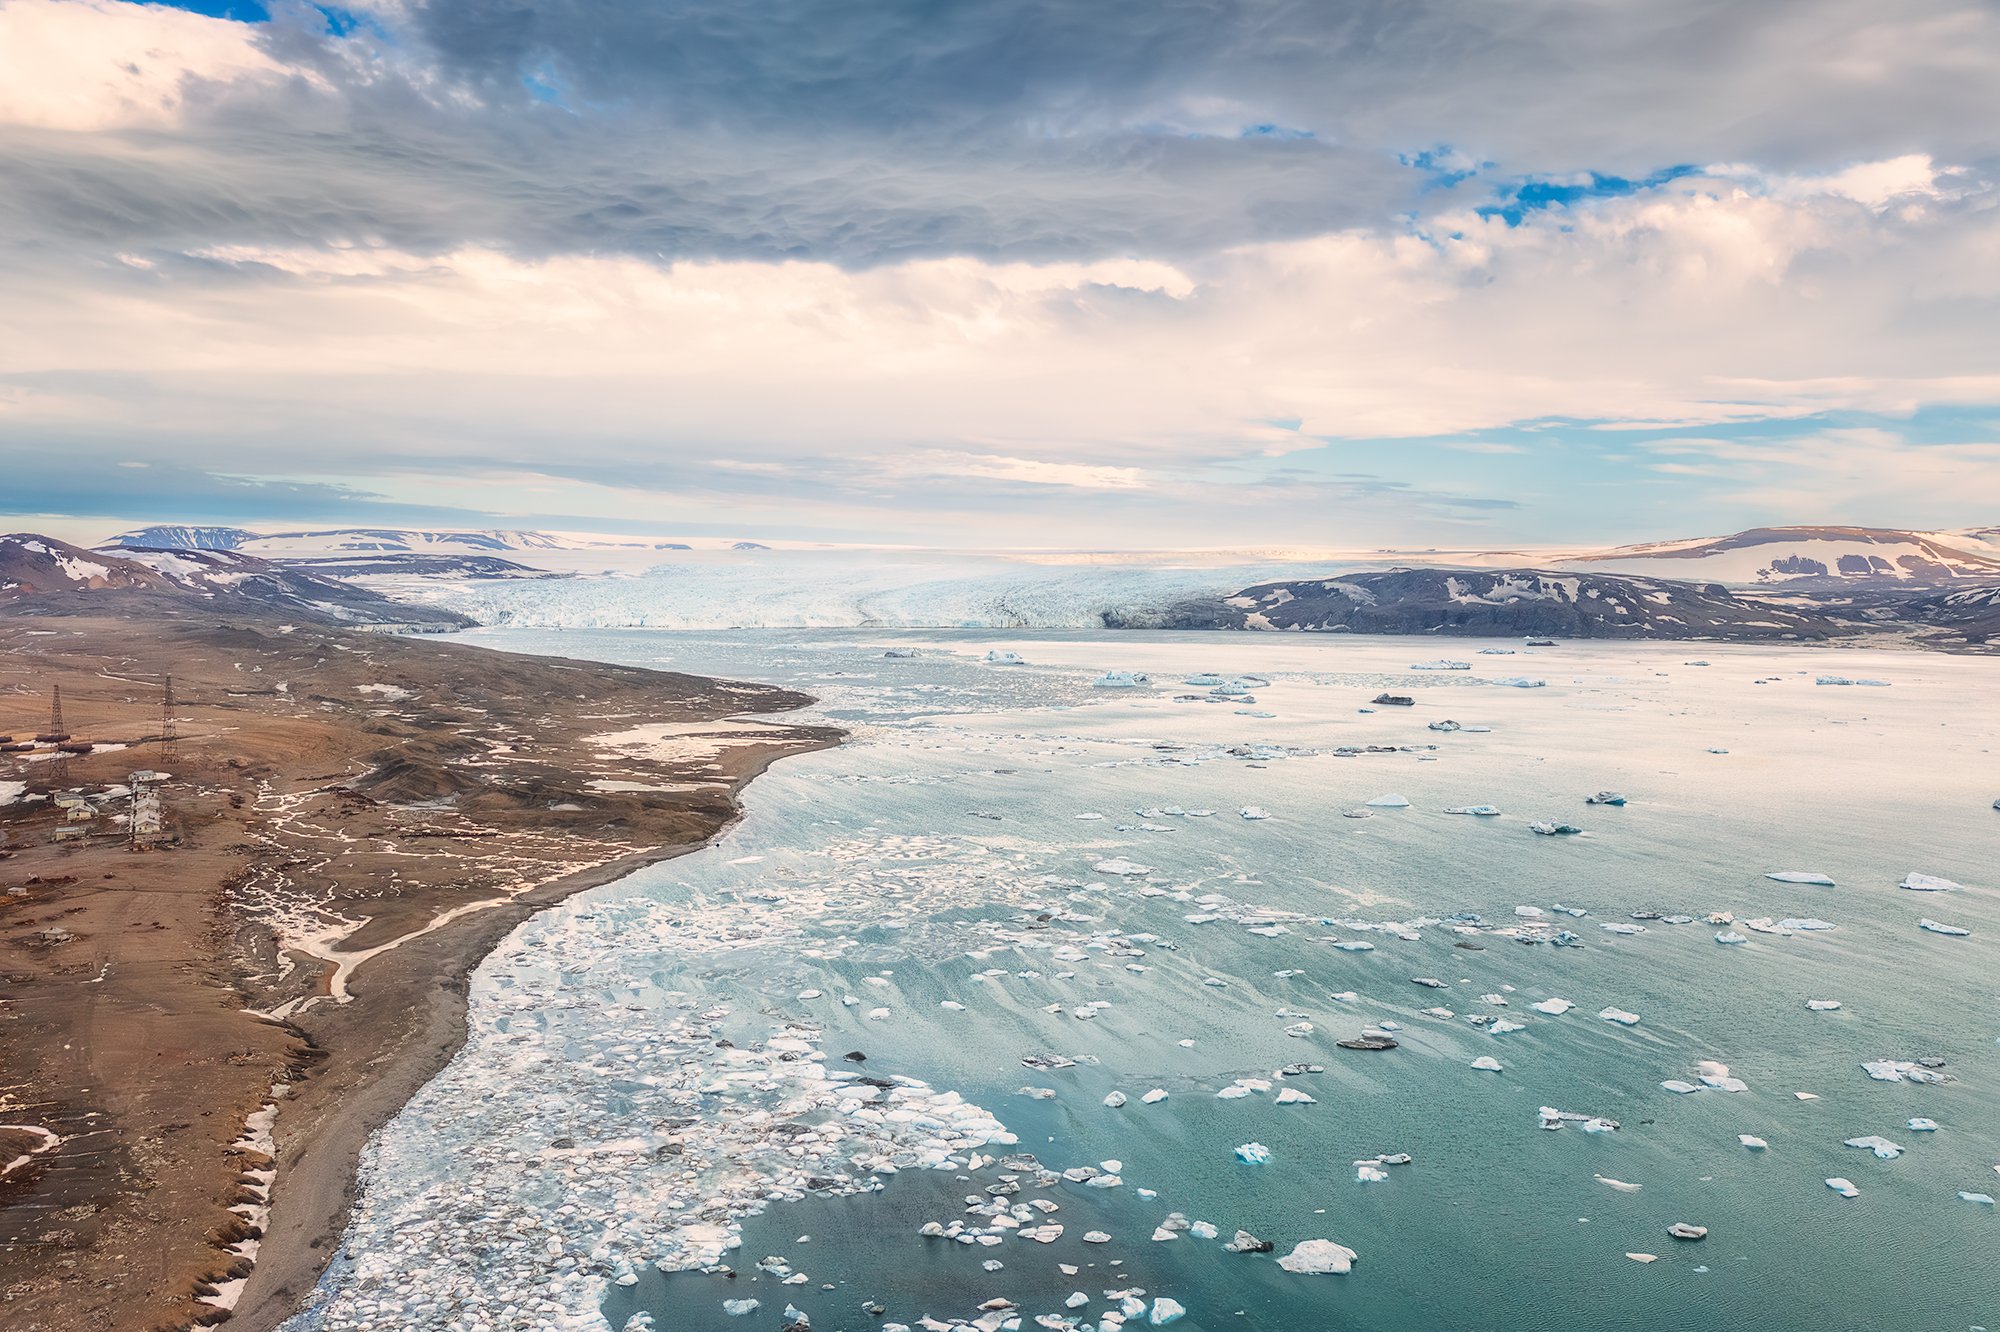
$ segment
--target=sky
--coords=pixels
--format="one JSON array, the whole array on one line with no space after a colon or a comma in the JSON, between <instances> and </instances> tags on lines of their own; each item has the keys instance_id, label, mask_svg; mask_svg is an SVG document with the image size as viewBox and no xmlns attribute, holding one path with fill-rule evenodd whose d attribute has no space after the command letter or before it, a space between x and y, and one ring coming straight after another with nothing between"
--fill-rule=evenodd
<instances>
[{"instance_id":1,"label":"sky","mask_svg":"<svg viewBox=\"0 0 2000 1332\"><path fill-rule=\"evenodd\" d=\"M1939 529L2000 524L2000 12L1984 0L821 0L358 0L346 7L249 0L0 0L0 510L50 526L185 521L276 527L347 525L524 526L958 547L1167 548L1602 544L1816 522Z\"/></svg>"}]
</instances>

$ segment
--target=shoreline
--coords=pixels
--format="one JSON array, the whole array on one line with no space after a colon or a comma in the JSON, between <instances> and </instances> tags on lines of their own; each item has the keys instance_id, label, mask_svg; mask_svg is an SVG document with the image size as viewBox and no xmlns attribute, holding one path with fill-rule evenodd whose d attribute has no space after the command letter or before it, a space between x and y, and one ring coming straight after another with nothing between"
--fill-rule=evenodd
<instances>
[{"instance_id":1,"label":"shoreline","mask_svg":"<svg viewBox=\"0 0 2000 1332\"><path fill-rule=\"evenodd\" d=\"M20 1332L171 1332L225 1323L272 1329L297 1310L340 1245L365 1144L464 1046L469 975L514 928L551 904L709 845L742 818L741 791L779 758L839 744L842 730L784 719L815 700L789 689L460 643L402 639L301 625L156 618L0 618L0 733L46 730L51 687L59 683L71 730L90 741L56 780L33 760L16 760L0 795L0 1043L0 1144L15 1161L0 1184L0 1291ZM142 844L124 831L142 774L164 813L162 832ZM176 703L163 727L160 680L171 670Z\"/></svg>"},{"instance_id":2,"label":"shoreline","mask_svg":"<svg viewBox=\"0 0 2000 1332\"><path fill-rule=\"evenodd\" d=\"M360 1163L378 1133L388 1126L416 1094L455 1059L469 1036L469 978L501 942L524 922L577 894L615 883L638 871L712 847L745 817L739 799L734 819L702 840L636 854L549 883L477 915L475 929L437 931L404 965L437 951L447 968L423 1017L424 1040L405 1049L393 1067L376 1074L313 1135L287 1134L287 1118L297 1124L299 1107L311 1107L310 1093L282 1101L276 1127L278 1175L262 1249L228 1325L252 1332L271 1332L307 1310L328 1268L341 1251L352 1210L360 1197ZM835 738L785 754L761 756L736 780L732 800L780 759L816 752L843 743Z\"/></svg>"}]
</instances>

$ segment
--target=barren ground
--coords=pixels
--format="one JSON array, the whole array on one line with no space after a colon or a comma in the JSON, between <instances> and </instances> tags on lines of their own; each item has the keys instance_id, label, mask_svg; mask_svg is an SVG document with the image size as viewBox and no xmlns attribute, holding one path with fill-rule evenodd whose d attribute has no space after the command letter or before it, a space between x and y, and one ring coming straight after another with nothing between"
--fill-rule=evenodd
<instances>
[{"instance_id":1,"label":"barren ground","mask_svg":"<svg viewBox=\"0 0 2000 1332\"><path fill-rule=\"evenodd\" d=\"M46 731L51 685L62 685L67 730L101 747L71 761L69 785L102 791L141 769L162 769L167 843L135 851L119 821L129 802L101 798L81 840L53 843L58 811L30 798L0 804L0 1290L9 1332L124 1332L216 1322L270 1329L308 1292L339 1241L362 1143L455 1051L463 1036L465 977L497 940L540 905L702 844L735 817L734 793L772 760L835 742L834 730L729 718L796 708L809 700L787 691L590 663L515 656L441 641L316 629L0 617L0 735ZM48 785L39 755L0 754L0 802L24 782L31 797ZM161 674L171 671L177 699L174 748L162 750ZM275 1104L271 1141L246 1132L246 1119Z\"/></svg>"}]
</instances>

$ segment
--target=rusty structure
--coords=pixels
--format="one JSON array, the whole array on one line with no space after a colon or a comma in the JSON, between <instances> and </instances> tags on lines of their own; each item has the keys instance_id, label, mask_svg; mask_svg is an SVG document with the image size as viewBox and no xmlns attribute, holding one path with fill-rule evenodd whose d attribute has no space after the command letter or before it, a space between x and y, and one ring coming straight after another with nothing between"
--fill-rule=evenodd
<instances>
[{"instance_id":1,"label":"rusty structure","mask_svg":"<svg viewBox=\"0 0 2000 1332\"><path fill-rule=\"evenodd\" d=\"M51 789L61 789L68 786L70 776L69 753L60 747L70 738L64 724L60 684L53 686L51 713L48 731L44 737L37 737L58 746L47 761L46 780Z\"/></svg>"},{"instance_id":2,"label":"rusty structure","mask_svg":"<svg viewBox=\"0 0 2000 1332\"><path fill-rule=\"evenodd\" d=\"M161 769L168 769L175 755L177 732L175 716L175 699L172 676L168 672L163 680L162 713L158 744L158 756Z\"/></svg>"}]
</instances>

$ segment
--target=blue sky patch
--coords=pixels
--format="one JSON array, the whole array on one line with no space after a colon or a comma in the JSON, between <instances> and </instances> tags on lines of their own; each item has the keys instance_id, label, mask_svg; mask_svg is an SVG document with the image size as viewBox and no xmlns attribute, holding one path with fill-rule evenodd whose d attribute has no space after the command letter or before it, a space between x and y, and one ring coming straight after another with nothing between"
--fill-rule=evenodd
<instances>
[{"instance_id":1,"label":"blue sky patch","mask_svg":"<svg viewBox=\"0 0 2000 1332\"><path fill-rule=\"evenodd\" d=\"M1596 199L1624 197L1663 185L1677 179L1700 173L1701 168L1689 163L1664 168L1637 179L1589 172L1587 181L1557 178L1528 178L1500 190L1500 202L1477 209L1481 216L1500 217L1510 226L1518 226L1530 213Z\"/></svg>"},{"instance_id":2,"label":"blue sky patch","mask_svg":"<svg viewBox=\"0 0 2000 1332\"><path fill-rule=\"evenodd\" d=\"M257 0L141 0L142 3L152 4L158 7L178 9L210 17L248 23L265 22L271 18L270 10Z\"/></svg>"}]
</instances>

